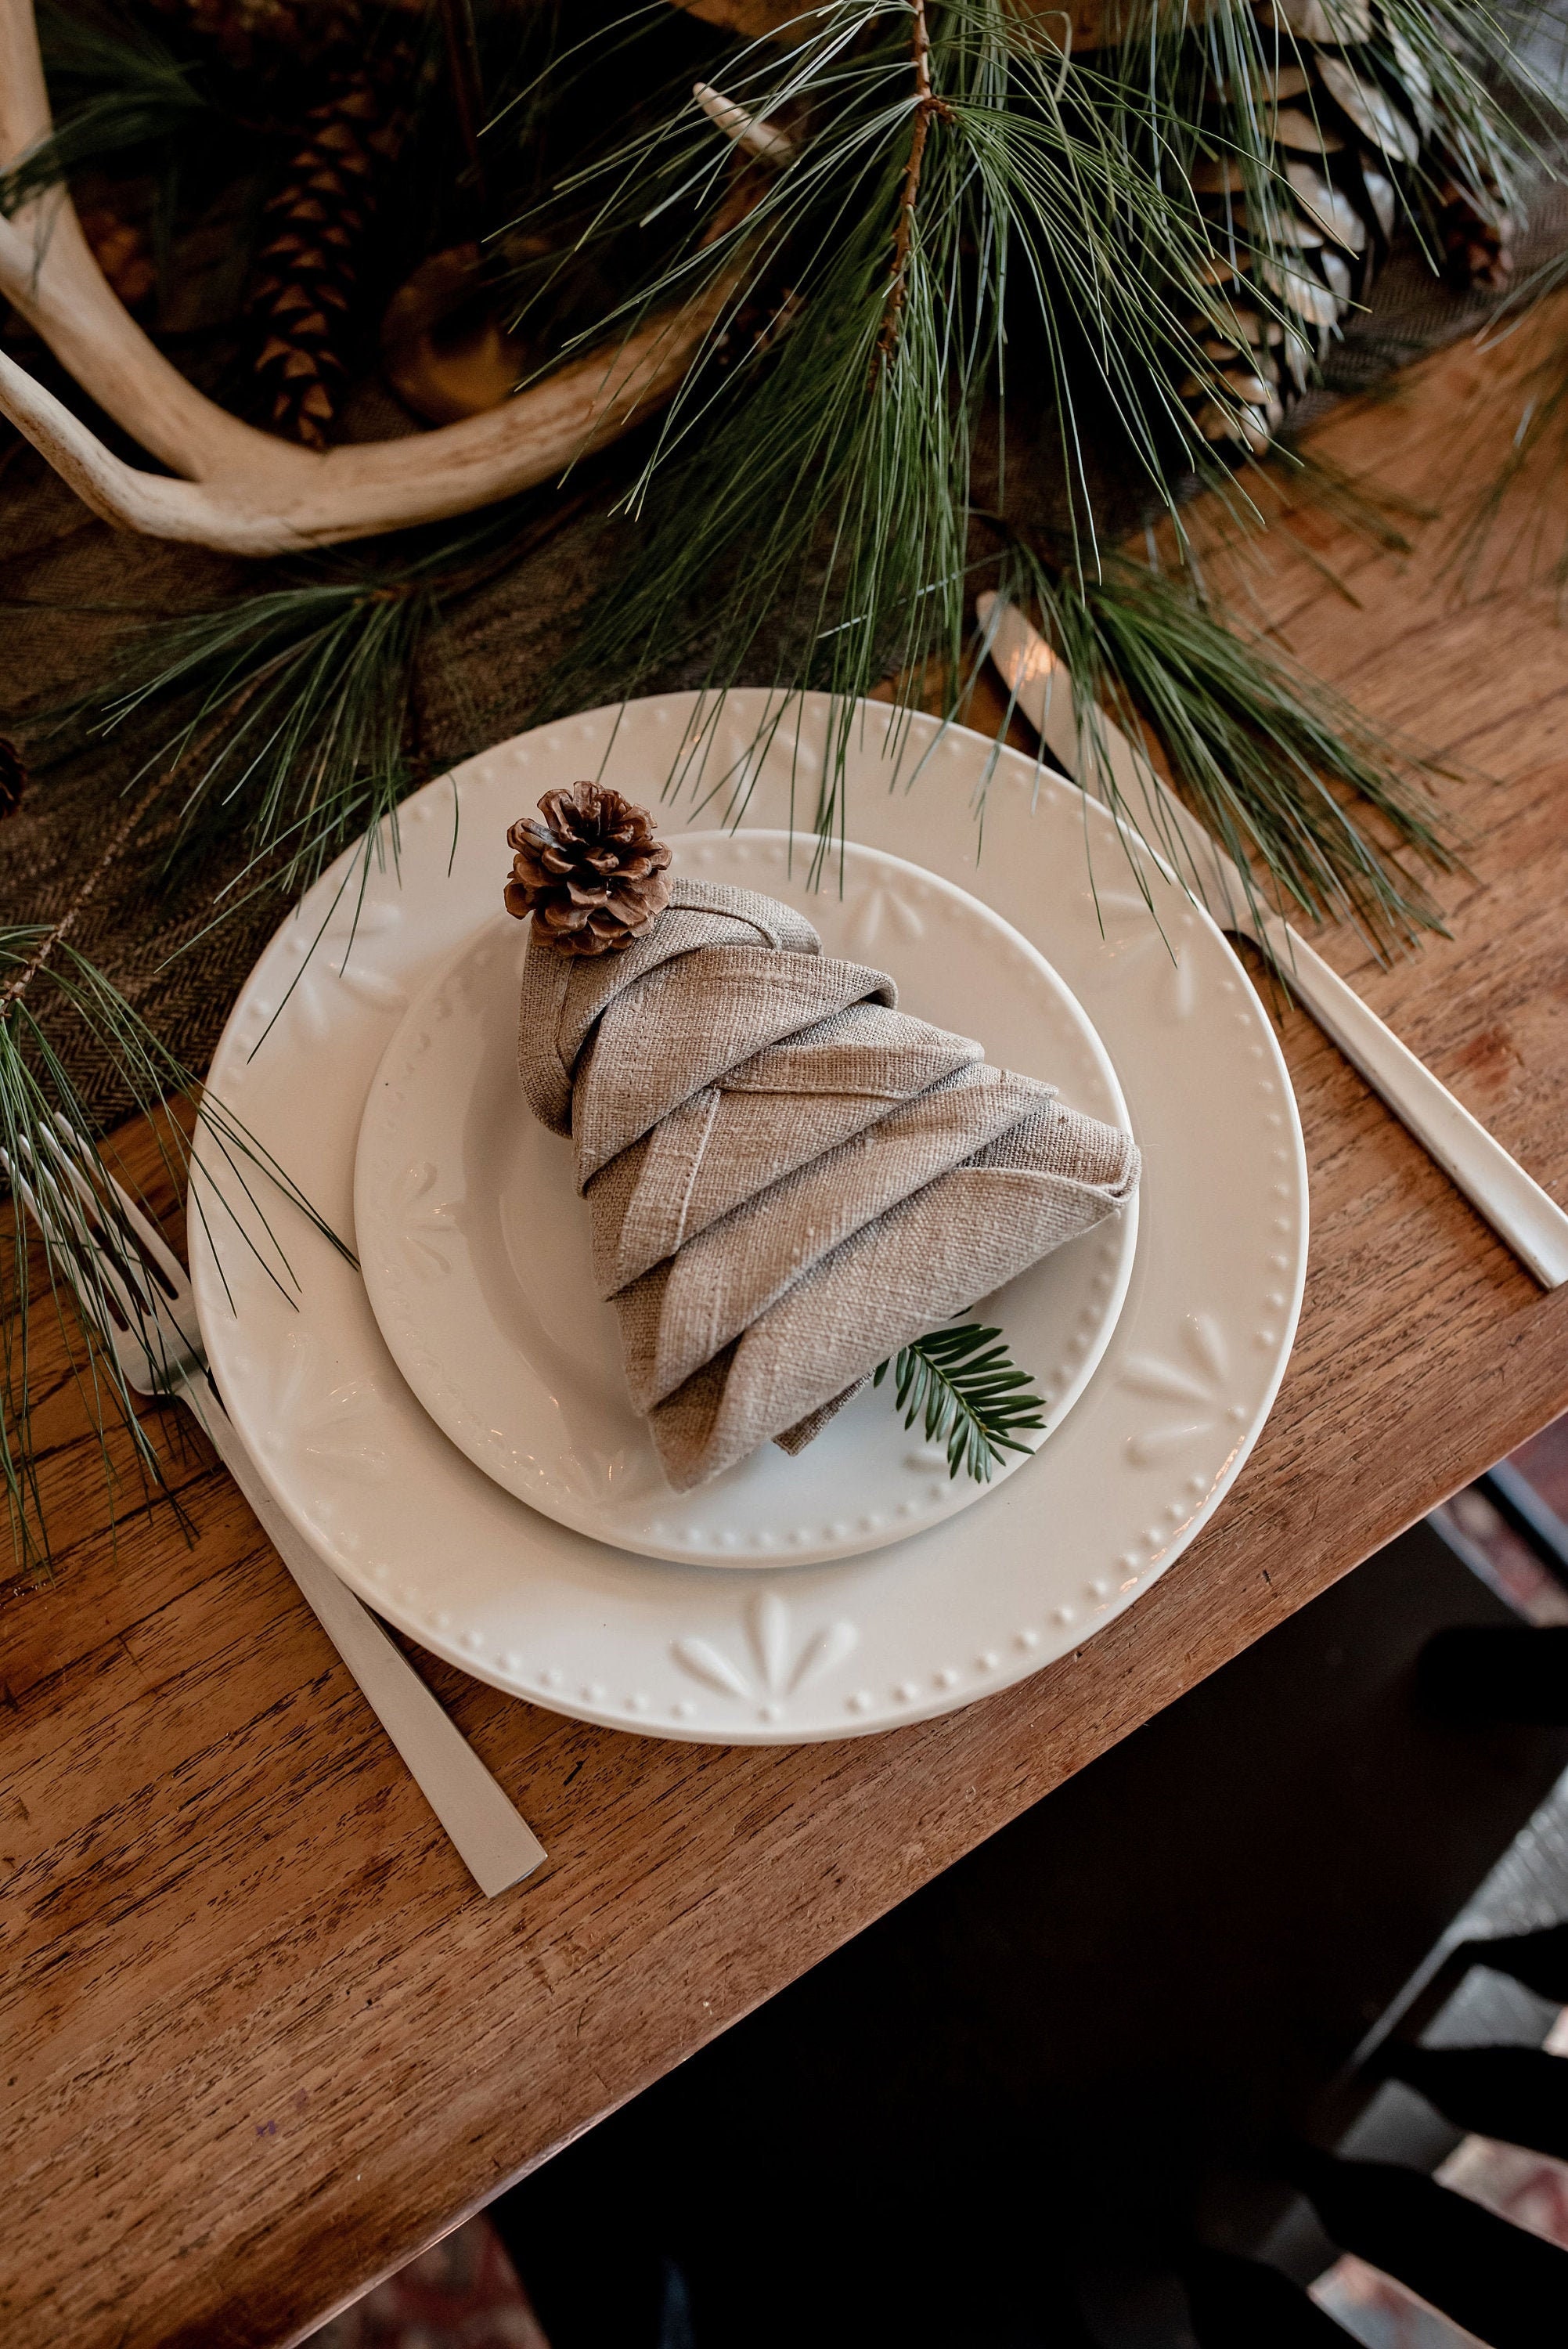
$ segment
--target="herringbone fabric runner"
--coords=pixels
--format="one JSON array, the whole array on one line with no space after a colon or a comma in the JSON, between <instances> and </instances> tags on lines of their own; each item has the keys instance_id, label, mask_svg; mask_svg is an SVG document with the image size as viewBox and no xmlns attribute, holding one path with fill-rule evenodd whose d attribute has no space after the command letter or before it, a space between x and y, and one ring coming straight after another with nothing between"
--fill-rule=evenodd
<instances>
[{"instance_id":1,"label":"herringbone fabric runner","mask_svg":"<svg viewBox=\"0 0 1568 2349\"><path fill-rule=\"evenodd\" d=\"M824 956L811 925L776 900L731 887L677 879L667 912L626 952L587 961L563 957L536 935L526 960L520 1023L520 1075L533 1113L573 1141L577 1179L592 1213L598 1285L619 1311L628 1383L677 1491L708 1481L770 1439L799 1451L879 1362L1112 1214L1136 1189L1140 1156L1130 1135L1061 1107L1049 1085L986 1065L981 1045L902 1013L885 973Z\"/></svg>"}]
</instances>

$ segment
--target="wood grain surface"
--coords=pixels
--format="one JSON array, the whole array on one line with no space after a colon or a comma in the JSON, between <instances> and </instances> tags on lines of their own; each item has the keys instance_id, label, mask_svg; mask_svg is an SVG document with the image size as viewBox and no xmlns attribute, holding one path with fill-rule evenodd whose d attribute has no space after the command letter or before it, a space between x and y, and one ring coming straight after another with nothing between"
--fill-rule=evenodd
<instances>
[{"instance_id":1,"label":"wood grain surface","mask_svg":"<svg viewBox=\"0 0 1568 2349\"><path fill-rule=\"evenodd\" d=\"M1274 1418L1218 1520L1125 1617L1036 1679L940 1722L861 1741L777 1751L670 1745L578 1726L424 1662L466 1731L550 1847L547 1866L494 1902L478 1895L232 1486L191 1442L171 1470L189 1525L129 1485L111 1537L97 1454L45 1316L46 1479L64 1543L54 1586L12 1595L0 1619L0 1976L4 2054L0 2335L9 2349L287 2343L769 1994L1289 1614L1449 1492L1568 1405L1568 1289L1544 1298L1302 1016L1282 1023L1312 1167L1313 1245L1299 1340ZM1416 552L1388 553L1304 501L1279 514L1252 589L1290 647L1375 712L1474 771L1452 791L1474 870L1445 889L1453 936L1385 970L1343 936L1326 947L1377 1008L1561 1200L1568 1200L1568 647L1551 589L1516 585L1463 603L1439 574L1441 527L1407 523ZM1424 367L1383 405L1336 417L1318 446L1421 501L1500 457L1517 411L1494 391L1498 366L1464 347Z\"/></svg>"}]
</instances>

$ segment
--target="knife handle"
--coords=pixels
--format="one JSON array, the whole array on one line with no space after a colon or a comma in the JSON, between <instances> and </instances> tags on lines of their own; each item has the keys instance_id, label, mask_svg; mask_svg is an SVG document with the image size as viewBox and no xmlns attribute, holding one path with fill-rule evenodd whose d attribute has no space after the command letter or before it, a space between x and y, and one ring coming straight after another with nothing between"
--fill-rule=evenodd
<instances>
[{"instance_id":1,"label":"knife handle","mask_svg":"<svg viewBox=\"0 0 1568 2349\"><path fill-rule=\"evenodd\" d=\"M1258 925L1288 986L1325 1031L1493 1229L1548 1290L1568 1281L1568 1216L1309 945L1278 917L1265 916Z\"/></svg>"},{"instance_id":2,"label":"knife handle","mask_svg":"<svg viewBox=\"0 0 1568 2349\"><path fill-rule=\"evenodd\" d=\"M488 1897L500 1893L532 1870L547 1855L500 1786L374 1616L299 1535L267 1487L250 1454L204 1380L180 1389L284 1563L480 1888Z\"/></svg>"}]
</instances>

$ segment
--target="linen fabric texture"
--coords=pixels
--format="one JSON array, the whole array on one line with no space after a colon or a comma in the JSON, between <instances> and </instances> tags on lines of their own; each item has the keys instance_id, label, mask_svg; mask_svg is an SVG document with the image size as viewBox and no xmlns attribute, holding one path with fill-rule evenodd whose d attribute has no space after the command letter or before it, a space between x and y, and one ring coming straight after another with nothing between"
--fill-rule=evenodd
<instances>
[{"instance_id":1,"label":"linen fabric texture","mask_svg":"<svg viewBox=\"0 0 1568 2349\"><path fill-rule=\"evenodd\" d=\"M614 957L565 958L535 931L525 961L520 1020L519 1071L533 1114L573 1143L577 1185L591 1208L595 1278L618 1310L628 1383L672 1487L682 1492L714 1478L769 1439L798 1452L885 1359L1115 1213L1135 1192L1140 1164L1131 1135L1061 1106L1052 1086L987 1065L982 1046L902 1012L887 974L824 955L811 924L779 902L752 891L676 877L668 907L645 936Z\"/></svg>"}]
</instances>

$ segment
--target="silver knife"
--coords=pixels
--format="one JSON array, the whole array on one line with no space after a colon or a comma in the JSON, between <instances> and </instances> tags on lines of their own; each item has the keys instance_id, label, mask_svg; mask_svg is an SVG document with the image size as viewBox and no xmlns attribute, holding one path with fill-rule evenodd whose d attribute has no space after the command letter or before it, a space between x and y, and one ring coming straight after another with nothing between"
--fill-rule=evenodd
<instances>
[{"instance_id":1,"label":"silver knife","mask_svg":"<svg viewBox=\"0 0 1568 2349\"><path fill-rule=\"evenodd\" d=\"M1081 740L1069 678L1050 647L1016 607L985 594L976 600L981 626L990 634L990 655L1052 759L1089 791L1106 771L1125 805L1146 805L1166 864L1176 864L1170 849L1180 843L1179 876L1221 927L1253 941L1283 970L1295 997L1464 1195L1545 1288L1568 1283L1568 1216L1294 929L1249 890L1239 869L1154 771L1139 747L1106 713L1099 712L1093 749Z\"/></svg>"}]
</instances>

